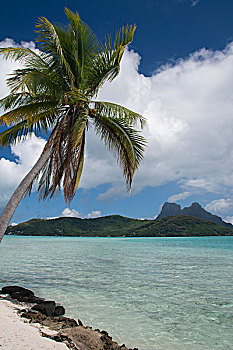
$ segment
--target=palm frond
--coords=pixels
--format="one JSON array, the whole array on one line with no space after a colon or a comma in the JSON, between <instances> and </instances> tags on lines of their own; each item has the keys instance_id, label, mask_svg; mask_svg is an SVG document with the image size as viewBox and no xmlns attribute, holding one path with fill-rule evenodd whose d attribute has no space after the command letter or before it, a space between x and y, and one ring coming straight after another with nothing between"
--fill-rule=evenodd
<instances>
[{"instance_id":1,"label":"palm frond","mask_svg":"<svg viewBox=\"0 0 233 350\"><path fill-rule=\"evenodd\" d=\"M143 158L144 147L146 146L146 142L144 138L140 134L140 132L128 126L126 122L118 118L111 118L101 115L92 115L92 118L96 132L104 142L107 148L112 151L116 158L118 163L120 164L123 169L123 172L129 191L131 187L134 174L140 163Z\"/></svg>"},{"instance_id":2,"label":"palm frond","mask_svg":"<svg viewBox=\"0 0 233 350\"><path fill-rule=\"evenodd\" d=\"M134 112L127 108L117 104L109 102L99 101L93 101L94 107L94 108L99 114L107 116L113 118L118 118L125 121L127 123L132 126L136 126L139 121L141 128L143 128L146 124L146 119L141 115L135 112Z\"/></svg>"},{"instance_id":3,"label":"palm frond","mask_svg":"<svg viewBox=\"0 0 233 350\"><path fill-rule=\"evenodd\" d=\"M85 129L84 132L80 141L79 150L79 156L76 168L76 181L74 189L75 189L75 193L77 191L80 181L83 169L84 163L85 145Z\"/></svg>"},{"instance_id":4,"label":"palm frond","mask_svg":"<svg viewBox=\"0 0 233 350\"><path fill-rule=\"evenodd\" d=\"M45 116L56 115L59 113L59 109L57 107L57 101L40 101L36 102L23 105L3 114L3 115L0 116L0 125L3 124L9 125L13 124L17 124L17 123L22 121L27 120L28 123L32 123L36 120L36 116L41 115L43 112Z\"/></svg>"},{"instance_id":5,"label":"palm frond","mask_svg":"<svg viewBox=\"0 0 233 350\"><path fill-rule=\"evenodd\" d=\"M26 138L26 136L32 131L31 129L26 127L26 121L23 121L12 127L0 133L0 145L3 147L9 146L11 144L15 144L16 142L17 141Z\"/></svg>"},{"instance_id":6,"label":"palm frond","mask_svg":"<svg viewBox=\"0 0 233 350\"><path fill-rule=\"evenodd\" d=\"M13 93L20 90L20 89L25 90L31 88L34 92L40 88L45 89L48 94L50 90L54 92L60 93L61 90L68 89L67 81L64 77L64 74L62 74L59 62L50 54L41 51L38 53L32 50L27 48L19 47L14 48L10 47L11 48L0 48L0 54L2 54L5 59L10 59L18 61L24 64L24 68L15 70L11 75L11 77L7 79L7 83ZM35 84L38 82L38 85Z\"/></svg>"},{"instance_id":7,"label":"palm frond","mask_svg":"<svg viewBox=\"0 0 233 350\"><path fill-rule=\"evenodd\" d=\"M4 111L11 109L12 109L21 105L27 104L31 99L31 95L27 92L21 92L19 93L12 93L5 97L1 99L0 100L0 108L3 108Z\"/></svg>"},{"instance_id":8,"label":"palm frond","mask_svg":"<svg viewBox=\"0 0 233 350\"><path fill-rule=\"evenodd\" d=\"M93 32L90 27L81 20L79 15L76 11L76 14L69 9L65 8L65 12L69 20L72 31L74 36L73 45L74 45L73 50L74 59L77 70L78 82L77 86L81 84L85 78L86 74L96 55L99 51L98 41L95 34Z\"/></svg>"},{"instance_id":9,"label":"palm frond","mask_svg":"<svg viewBox=\"0 0 233 350\"><path fill-rule=\"evenodd\" d=\"M52 72L46 71L41 71L34 69L27 68L23 69L18 69L13 72L7 80L7 84L11 90L11 93L22 92L28 92L33 95L44 94L48 96L52 96L54 97L61 98L65 87L62 80L56 75Z\"/></svg>"},{"instance_id":10,"label":"palm frond","mask_svg":"<svg viewBox=\"0 0 233 350\"><path fill-rule=\"evenodd\" d=\"M38 134L42 132L42 130L46 132L53 126L56 119L53 114L49 115L47 111L37 115L32 121L26 120L20 122L4 131L0 133L0 145L3 147L9 146L9 145L18 143L27 138L27 136L31 134L33 132Z\"/></svg>"},{"instance_id":11,"label":"palm frond","mask_svg":"<svg viewBox=\"0 0 233 350\"><path fill-rule=\"evenodd\" d=\"M50 55L61 64L65 71L69 79L71 86L75 85L74 84L75 78L69 64L66 59L65 55L59 36L65 36L68 41L70 33L64 28L56 26L49 22L45 17L40 17L37 26L36 24L38 37L37 40L40 44L42 51Z\"/></svg>"},{"instance_id":12,"label":"palm frond","mask_svg":"<svg viewBox=\"0 0 233 350\"><path fill-rule=\"evenodd\" d=\"M136 29L136 25L123 27L116 33L115 39L113 44L111 35L107 36L104 44L100 44L100 51L93 61L92 65L89 71L89 76L87 80L87 89L93 96L97 93L99 89L107 80L111 81L119 74L120 68L120 62L122 58L125 49L128 44L130 44L133 39L134 33Z\"/></svg>"},{"instance_id":13,"label":"palm frond","mask_svg":"<svg viewBox=\"0 0 233 350\"><path fill-rule=\"evenodd\" d=\"M56 191L63 189L65 201L67 202L71 201L76 191L81 175L83 166L84 158L85 134L85 128L82 129L82 133L78 142L75 146L75 141L73 135L74 126L76 121L75 108L70 108L63 119L59 121L57 125L54 129L49 139L51 146L51 155L49 160L44 167L39 183L39 187L38 189L40 198L45 199L49 196L53 197Z\"/></svg>"},{"instance_id":14,"label":"palm frond","mask_svg":"<svg viewBox=\"0 0 233 350\"><path fill-rule=\"evenodd\" d=\"M76 146L80 143L83 133L84 132L87 125L88 119L88 115L85 111L81 111L78 118L77 119L74 124L73 129L73 137L74 147L78 147Z\"/></svg>"},{"instance_id":15,"label":"palm frond","mask_svg":"<svg viewBox=\"0 0 233 350\"><path fill-rule=\"evenodd\" d=\"M4 59L8 60L9 59L23 63L26 66L31 68L33 67L35 68L39 66L48 67L48 62L46 62L46 55L44 55L41 51L40 54L28 48L20 47L9 47L7 48L0 48L0 54L2 55Z\"/></svg>"},{"instance_id":16,"label":"palm frond","mask_svg":"<svg viewBox=\"0 0 233 350\"><path fill-rule=\"evenodd\" d=\"M73 88L72 90L68 91L64 94L64 100L66 100L66 102L70 104L74 104L78 103L78 104L82 103L84 104L89 103L89 100L85 93L80 89L78 88Z\"/></svg>"}]
</instances>

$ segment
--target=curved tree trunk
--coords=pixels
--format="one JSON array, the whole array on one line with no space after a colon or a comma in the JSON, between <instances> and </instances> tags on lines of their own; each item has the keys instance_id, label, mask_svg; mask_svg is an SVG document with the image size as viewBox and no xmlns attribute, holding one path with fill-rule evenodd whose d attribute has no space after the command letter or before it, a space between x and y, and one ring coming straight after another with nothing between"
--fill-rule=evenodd
<instances>
[{"instance_id":1,"label":"curved tree trunk","mask_svg":"<svg viewBox=\"0 0 233 350\"><path fill-rule=\"evenodd\" d=\"M0 217L0 243L2 240L3 236L12 217L22 198L26 192L31 183L37 175L44 165L48 159L50 155L50 151L48 147L45 147L41 155L36 163L26 176L24 178L16 189L15 191L8 202L5 208Z\"/></svg>"}]
</instances>

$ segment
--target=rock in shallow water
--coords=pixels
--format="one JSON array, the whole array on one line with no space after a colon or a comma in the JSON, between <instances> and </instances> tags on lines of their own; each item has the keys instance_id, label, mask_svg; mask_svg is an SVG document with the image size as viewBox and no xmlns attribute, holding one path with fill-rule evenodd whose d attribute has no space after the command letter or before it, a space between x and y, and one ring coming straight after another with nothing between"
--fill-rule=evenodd
<instances>
[{"instance_id":1,"label":"rock in shallow water","mask_svg":"<svg viewBox=\"0 0 233 350\"><path fill-rule=\"evenodd\" d=\"M45 301L38 304L34 305L31 309L39 312L46 316L54 316L55 314L55 309L56 305L55 301Z\"/></svg>"},{"instance_id":2,"label":"rock in shallow water","mask_svg":"<svg viewBox=\"0 0 233 350\"><path fill-rule=\"evenodd\" d=\"M44 302L45 300L44 298L40 298L33 295L29 295L25 294L27 295L17 292L13 293L12 292L11 297L14 299L18 300L20 302L32 303L36 303L38 304Z\"/></svg>"},{"instance_id":3,"label":"rock in shallow water","mask_svg":"<svg viewBox=\"0 0 233 350\"><path fill-rule=\"evenodd\" d=\"M1 293L2 294L8 294L12 296L12 294L17 293L19 294L17 295L26 296L24 297L34 296L34 293L30 290L23 287L17 286L6 286L2 288Z\"/></svg>"},{"instance_id":4,"label":"rock in shallow water","mask_svg":"<svg viewBox=\"0 0 233 350\"><path fill-rule=\"evenodd\" d=\"M59 316L63 316L65 313L65 308L63 306L59 305L55 306L54 316L56 317Z\"/></svg>"}]
</instances>

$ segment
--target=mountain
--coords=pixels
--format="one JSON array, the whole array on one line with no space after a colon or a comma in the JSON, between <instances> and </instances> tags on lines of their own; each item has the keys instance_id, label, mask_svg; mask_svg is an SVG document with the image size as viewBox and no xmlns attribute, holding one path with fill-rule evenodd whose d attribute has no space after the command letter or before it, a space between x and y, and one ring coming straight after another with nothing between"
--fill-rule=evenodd
<instances>
[{"instance_id":1,"label":"mountain","mask_svg":"<svg viewBox=\"0 0 233 350\"><path fill-rule=\"evenodd\" d=\"M216 215L214 215L202 208L200 204L196 202L192 203L191 207L186 207L182 209L181 210L181 206L175 203L171 203L165 202L162 207L160 214L158 215L156 219L159 220L163 219L165 217L169 216L186 215L191 216L213 222L219 225L231 228L233 229L233 225L222 220L222 218Z\"/></svg>"},{"instance_id":2,"label":"mountain","mask_svg":"<svg viewBox=\"0 0 233 350\"><path fill-rule=\"evenodd\" d=\"M6 234L10 235L55 236L59 236L106 237L153 237L200 236L233 235L233 228L224 227L215 223L191 216L182 215L166 217L160 220L140 220L128 218L116 215L113 215L91 219L72 218L66 217L49 220L34 219L17 225L8 227Z\"/></svg>"}]
</instances>

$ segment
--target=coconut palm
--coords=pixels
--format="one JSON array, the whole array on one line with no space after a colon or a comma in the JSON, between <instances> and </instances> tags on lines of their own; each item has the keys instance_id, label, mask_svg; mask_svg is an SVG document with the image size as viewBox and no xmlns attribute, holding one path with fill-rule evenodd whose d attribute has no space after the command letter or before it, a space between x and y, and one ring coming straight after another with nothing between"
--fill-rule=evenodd
<instances>
[{"instance_id":1,"label":"coconut palm","mask_svg":"<svg viewBox=\"0 0 233 350\"><path fill-rule=\"evenodd\" d=\"M9 95L0 100L0 106L5 112L0 118L0 124L6 124L9 128L0 134L0 145L4 147L16 143L28 136L33 132L39 133L44 132L49 133L48 140L41 155L36 163L19 185L10 199L3 212L0 219L0 242L14 212L24 195L30 193L34 183L38 182L39 198L45 199L54 195L56 190L63 190L65 201L69 202L73 199L78 187L84 163L85 139L88 128L92 127L109 150L113 152L122 169L129 191L131 187L133 177L143 157L145 140L135 128L139 123L142 128L146 120L140 115L120 105L96 100L97 95L99 90L106 81L112 81L119 73L121 60L126 46L133 40L135 26L122 27L116 34L114 41L109 34L103 43L99 42L90 28L80 19L79 15L66 8L65 12L70 24L66 26L53 25L45 17L39 18L37 26L37 40L40 50L32 50L28 48L19 47L1 48L0 53L5 59L12 59L23 64L23 68L15 70L7 80L10 91Z\"/></svg>"}]
</instances>

